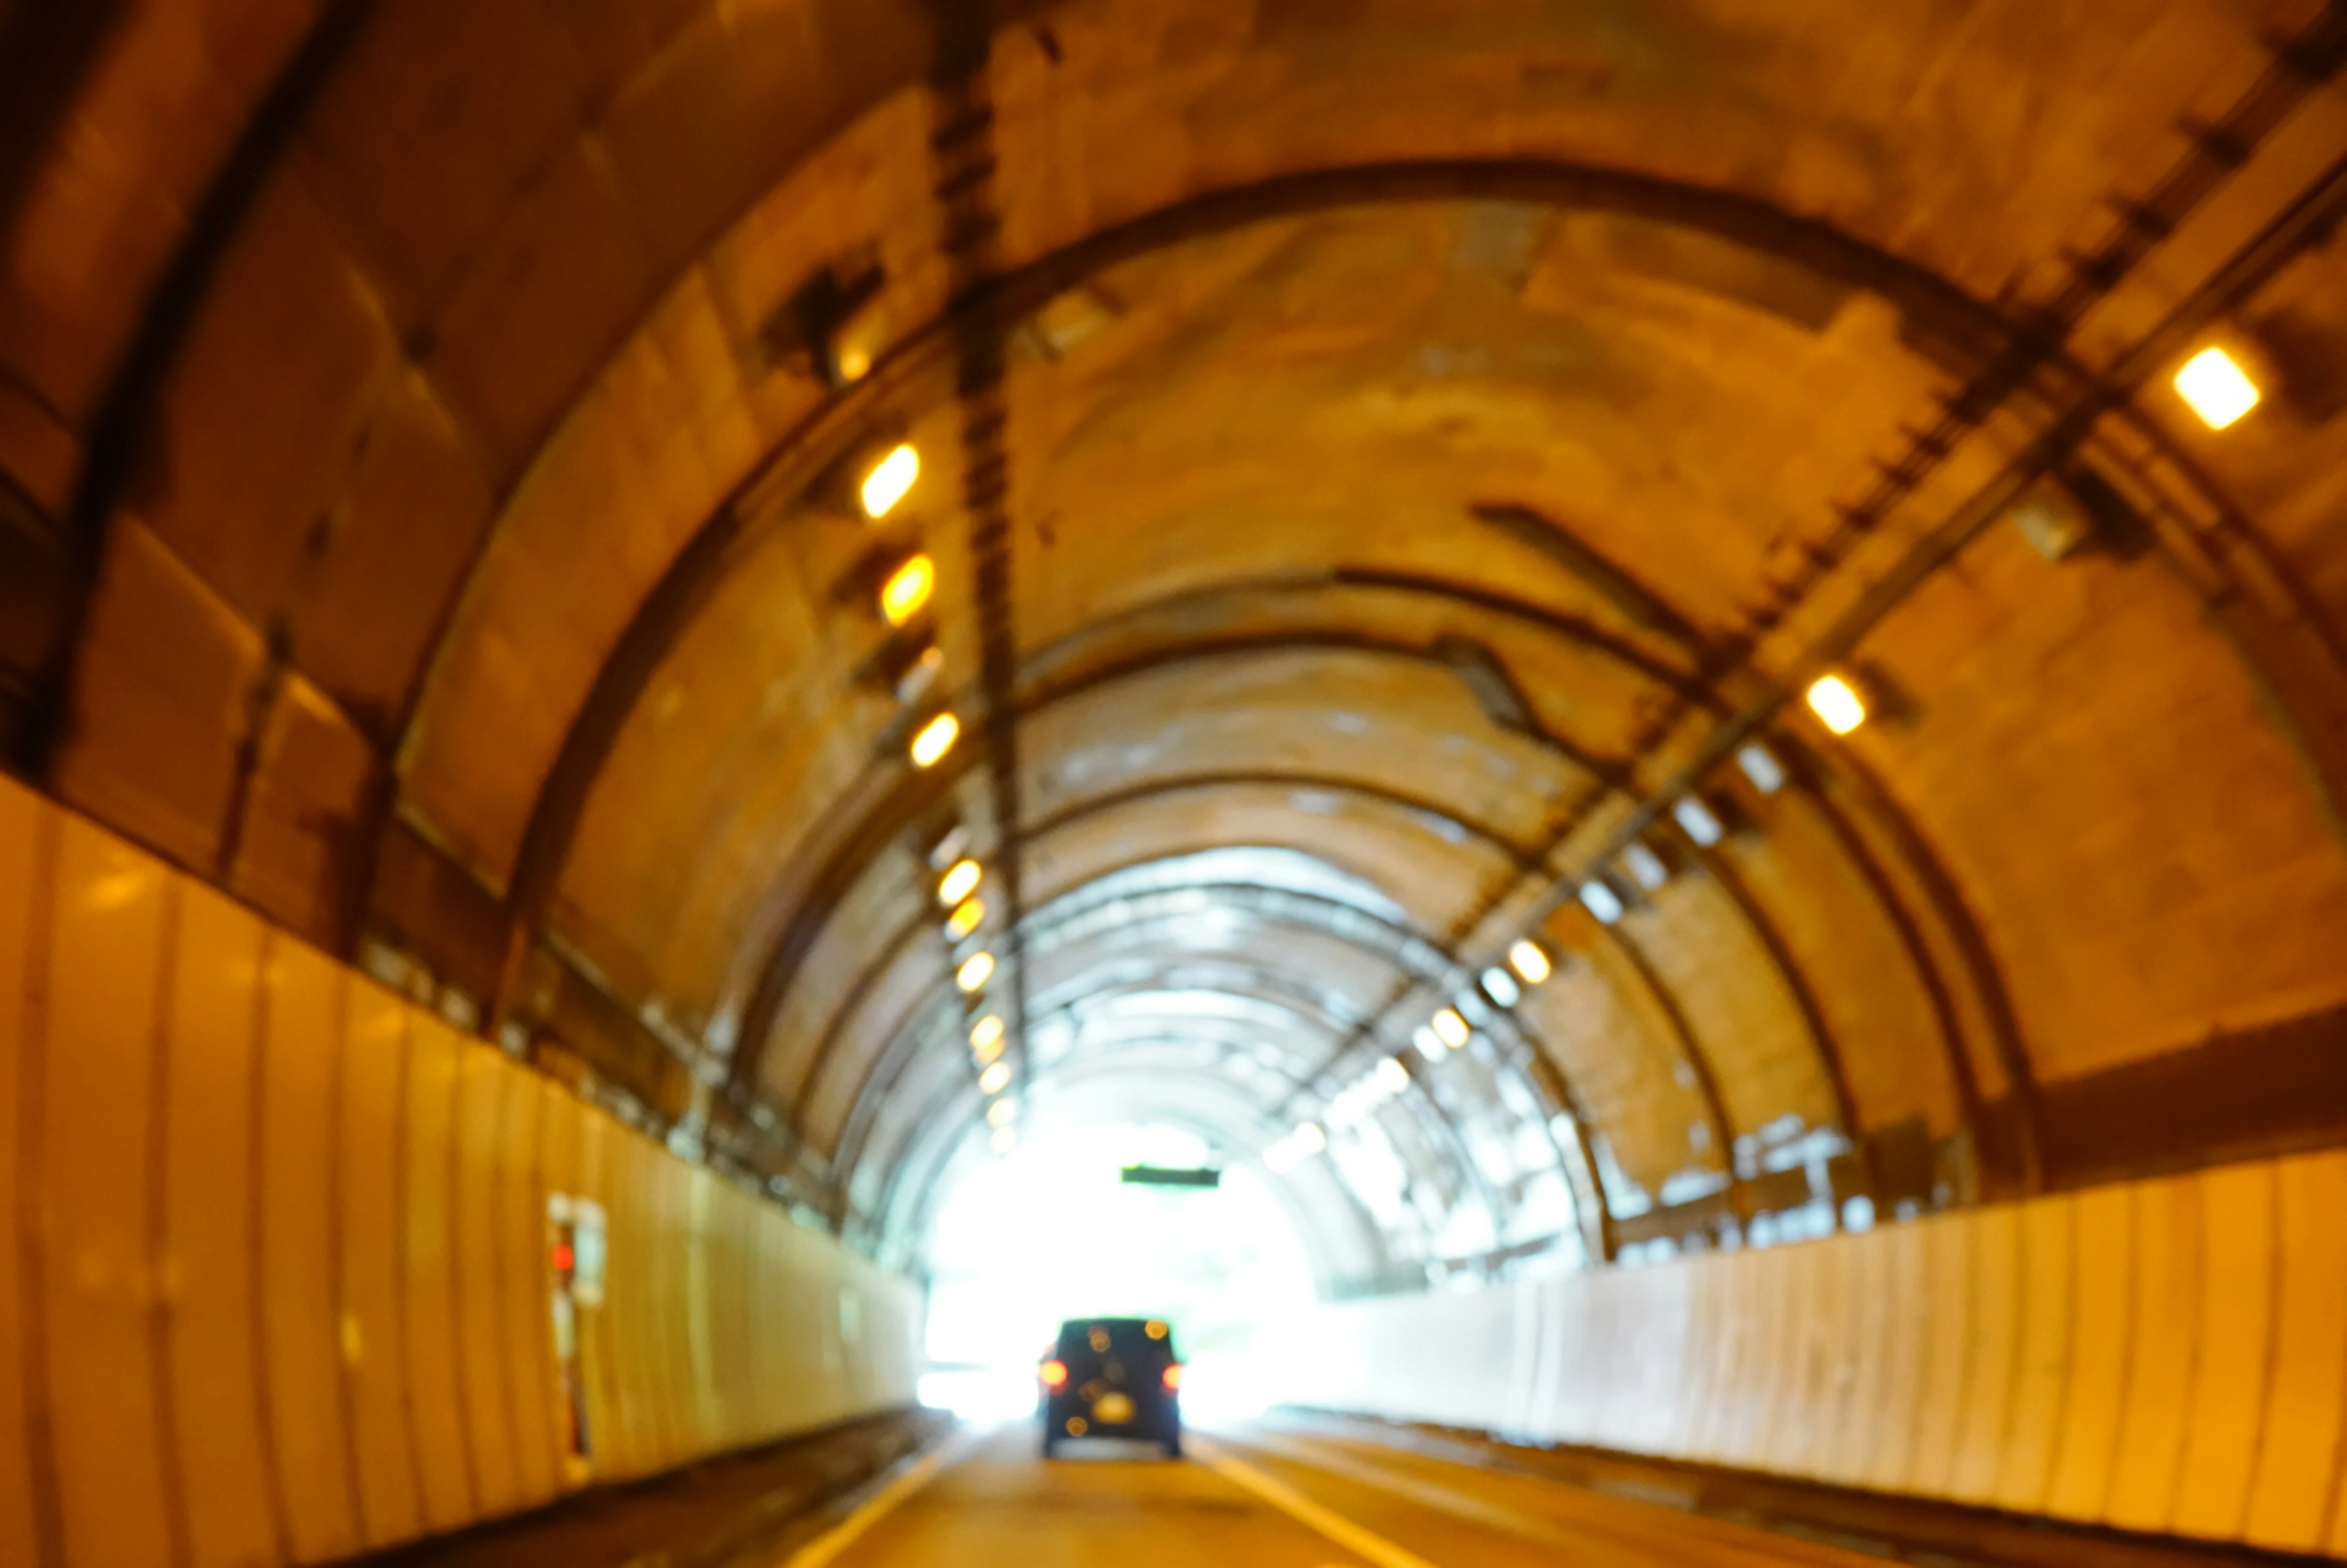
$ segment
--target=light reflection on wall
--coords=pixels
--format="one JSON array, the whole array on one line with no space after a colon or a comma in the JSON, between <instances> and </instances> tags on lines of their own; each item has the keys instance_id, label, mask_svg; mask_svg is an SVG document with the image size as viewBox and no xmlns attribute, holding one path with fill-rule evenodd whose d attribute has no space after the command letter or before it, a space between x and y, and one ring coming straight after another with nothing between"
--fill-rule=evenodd
<instances>
[{"instance_id":1,"label":"light reflection on wall","mask_svg":"<svg viewBox=\"0 0 2347 1568\"><path fill-rule=\"evenodd\" d=\"M1085 1314L1153 1316L1171 1320L1187 1368L1183 1399L1188 1418L1209 1421L1258 1411L1271 1397L1270 1368L1258 1364L1259 1326L1307 1307L1317 1295L1305 1252L1284 1208L1258 1172L1214 1152L1204 1138L1183 1128L1040 1120L1011 1154L969 1166L939 1207L928 1255L932 1278L923 1400L975 1421L1029 1416L1035 1407L1035 1368L1062 1318ZM1163 1189L1122 1184L1122 1167L1137 1163L1172 1166L1227 1165L1221 1187L1212 1190Z\"/></svg>"}]
</instances>

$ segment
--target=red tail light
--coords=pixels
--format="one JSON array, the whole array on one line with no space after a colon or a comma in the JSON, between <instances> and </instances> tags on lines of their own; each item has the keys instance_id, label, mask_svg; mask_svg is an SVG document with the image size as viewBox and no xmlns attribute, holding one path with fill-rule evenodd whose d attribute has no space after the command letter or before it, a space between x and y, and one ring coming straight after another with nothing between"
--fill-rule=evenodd
<instances>
[{"instance_id":1,"label":"red tail light","mask_svg":"<svg viewBox=\"0 0 2347 1568\"><path fill-rule=\"evenodd\" d=\"M1040 1378L1046 1386L1055 1389L1063 1386L1068 1378L1068 1370L1063 1363L1056 1359L1051 1359L1042 1363L1040 1368Z\"/></svg>"},{"instance_id":2,"label":"red tail light","mask_svg":"<svg viewBox=\"0 0 2347 1568\"><path fill-rule=\"evenodd\" d=\"M1169 1391L1178 1391L1181 1386L1183 1368L1180 1363L1167 1366L1163 1375L1163 1387Z\"/></svg>"}]
</instances>

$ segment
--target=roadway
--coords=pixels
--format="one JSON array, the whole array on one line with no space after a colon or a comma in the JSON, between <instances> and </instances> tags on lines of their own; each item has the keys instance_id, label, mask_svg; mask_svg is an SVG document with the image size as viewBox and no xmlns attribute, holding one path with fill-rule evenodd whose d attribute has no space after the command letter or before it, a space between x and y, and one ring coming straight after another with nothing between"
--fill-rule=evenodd
<instances>
[{"instance_id":1,"label":"roadway","mask_svg":"<svg viewBox=\"0 0 2347 1568\"><path fill-rule=\"evenodd\" d=\"M1735 1568L1878 1564L1878 1559L1532 1475L1457 1462L1339 1435L1251 1425L1190 1438L1190 1458L1168 1462L1148 1450L1076 1444L1051 1463L1039 1458L1031 1422L957 1440L904 1472L831 1530L784 1558L784 1568L1642 1568L1718 1563Z\"/></svg>"}]
</instances>

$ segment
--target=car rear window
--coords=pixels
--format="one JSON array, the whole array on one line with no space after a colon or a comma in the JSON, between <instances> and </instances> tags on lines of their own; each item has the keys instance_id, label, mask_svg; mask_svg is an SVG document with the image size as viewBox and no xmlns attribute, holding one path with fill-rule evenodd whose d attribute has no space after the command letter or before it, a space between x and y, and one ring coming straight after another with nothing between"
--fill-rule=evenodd
<instances>
[{"instance_id":1,"label":"car rear window","mask_svg":"<svg viewBox=\"0 0 2347 1568\"><path fill-rule=\"evenodd\" d=\"M1069 1365L1110 1357L1143 1365L1170 1364L1176 1358L1170 1327L1159 1320L1124 1319L1069 1320L1062 1327L1059 1344L1059 1358Z\"/></svg>"}]
</instances>

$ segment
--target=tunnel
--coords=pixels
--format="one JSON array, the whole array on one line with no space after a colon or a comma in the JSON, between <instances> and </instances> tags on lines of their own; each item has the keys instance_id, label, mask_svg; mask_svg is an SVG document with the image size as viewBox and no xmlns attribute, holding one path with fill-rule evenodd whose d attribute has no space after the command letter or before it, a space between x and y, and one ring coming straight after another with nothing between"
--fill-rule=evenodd
<instances>
[{"instance_id":1,"label":"tunnel","mask_svg":"<svg viewBox=\"0 0 2347 1568\"><path fill-rule=\"evenodd\" d=\"M2347 4L2279 0L0 0L0 1563L36 1568L277 1568L335 1563L2247 1563L2347 1559ZM1049 1317L1133 1312L1190 1357L1193 1443L1179 1462L1038 1453L1039 1305L1069 1267L1175 1245L1240 1260L1177 1303L1071 1298ZM994 1366L953 1336L998 1309L1020 1326ZM1006 1388L987 1419L941 1409L938 1378Z\"/></svg>"}]
</instances>

